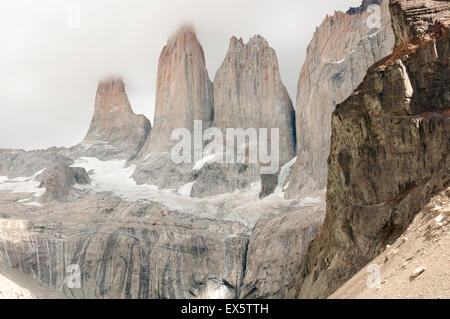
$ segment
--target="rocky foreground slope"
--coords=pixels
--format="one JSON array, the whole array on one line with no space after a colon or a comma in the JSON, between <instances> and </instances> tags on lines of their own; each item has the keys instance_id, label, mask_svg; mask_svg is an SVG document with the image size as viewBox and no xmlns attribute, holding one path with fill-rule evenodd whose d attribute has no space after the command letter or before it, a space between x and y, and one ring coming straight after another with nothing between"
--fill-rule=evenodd
<instances>
[{"instance_id":1,"label":"rocky foreground slope","mask_svg":"<svg viewBox=\"0 0 450 319\"><path fill-rule=\"evenodd\" d=\"M371 68L359 88L344 102L338 106L333 114L331 148L329 162L326 218L318 236L311 245L298 273L294 296L300 298L324 298L330 295L404 233L418 212L426 206L432 196L448 187L450 183L450 84L450 62L450 37L449 33L450 5L448 1L408 0L395 0L390 3L393 27L396 38L394 53Z\"/></svg>"},{"instance_id":2,"label":"rocky foreground slope","mask_svg":"<svg viewBox=\"0 0 450 319\"><path fill-rule=\"evenodd\" d=\"M351 298L385 298L389 299L400 298L407 298L416 299L421 298L448 299L450 295L450 271L449 267L450 261L450 188L433 197L427 205L418 213L409 227L393 245L387 246L385 251L329 297L334 299ZM379 273L379 279L373 276Z\"/></svg>"}]
</instances>

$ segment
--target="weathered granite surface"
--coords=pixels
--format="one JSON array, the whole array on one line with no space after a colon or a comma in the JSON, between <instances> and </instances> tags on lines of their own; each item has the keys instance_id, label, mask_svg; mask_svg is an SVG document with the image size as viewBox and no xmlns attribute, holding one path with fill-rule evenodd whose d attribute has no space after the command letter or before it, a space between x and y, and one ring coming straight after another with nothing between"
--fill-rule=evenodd
<instances>
[{"instance_id":1,"label":"weathered granite surface","mask_svg":"<svg viewBox=\"0 0 450 319\"><path fill-rule=\"evenodd\" d=\"M25 177L30 176L39 171L53 166L58 163L69 165L74 161L64 153L68 150L64 148L53 147L45 150L36 150L32 151L18 150L0 149L0 176L5 176L9 178Z\"/></svg>"},{"instance_id":2,"label":"weathered granite surface","mask_svg":"<svg viewBox=\"0 0 450 319\"><path fill-rule=\"evenodd\" d=\"M292 212L272 219L258 223L254 229L248 247L246 269L245 275L239 297L245 299L254 299L283 298L286 294L293 277L294 277L311 241L315 238L322 224L324 216L324 211L323 207L318 206L309 211Z\"/></svg>"},{"instance_id":3,"label":"weathered granite surface","mask_svg":"<svg viewBox=\"0 0 450 319\"><path fill-rule=\"evenodd\" d=\"M217 288L208 293L218 293L217 297L224 298L236 297L244 274L245 255L249 229L237 223L194 218L186 215L175 214L157 204L128 203L108 196L91 196L65 203L53 203L51 207L29 207L19 204L8 194L1 193L2 212L6 217L0 218L0 262L31 276L40 281L47 287L60 290L68 297L85 298L192 298L201 294L212 279L217 283ZM69 265L78 265L81 272L81 288L71 288L67 284Z\"/></svg>"},{"instance_id":4,"label":"weathered granite surface","mask_svg":"<svg viewBox=\"0 0 450 319\"><path fill-rule=\"evenodd\" d=\"M406 1L391 1L391 13L394 26L427 26L419 36L415 33L403 34L412 28L394 28L397 44L393 54L372 67L361 85L348 99L337 107L332 120L332 137L329 166L327 197L327 212L324 223L317 238L312 243L297 275L295 288L290 295L302 298L326 298L348 280L401 235L432 196L448 187L450 183L450 76L450 37L446 13L450 7L450 2L436 1ZM410 18L409 13L414 13L414 19Z\"/></svg>"},{"instance_id":5,"label":"weathered granite surface","mask_svg":"<svg viewBox=\"0 0 450 319\"><path fill-rule=\"evenodd\" d=\"M328 16L317 29L307 49L307 56L299 77L296 106L297 150L298 159L294 167L287 192L287 197L292 198L307 195L316 190L322 190L326 188L327 174L327 159L329 155L331 132L331 117L336 105L344 101L362 81L369 67L382 58L392 53L394 38L388 6L388 0L376 0L374 1L364 1L360 7L350 9L347 13L335 12L333 16ZM374 4L379 5L380 11L367 11L369 6ZM377 21L378 12L381 19Z\"/></svg>"},{"instance_id":6,"label":"weathered granite surface","mask_svg":"<svg viewBox=\"0 0 450 319\"><path fill-rule=\"evenodd\" d=\"M91 183L90 178L84 168L76 167L71 167L60 164L47 169L37 176L36 180L41 181L40 187L46 190L43 196L44 199L49 200L68 200L73 193L76 192L73 185L86 185Z\"/></svg>"},{"instance_id":7,"label":"weathered granite surface","mask_svg":"<svg viewBox=\"0 0 450 319\"><path fill-rule=\"evenodd\" d=\"M222 130L225 136L226 129L231 128L244 130L266 128L269 140L272 129L278 129L279 135L279 167L281 167L292 159L295 155L295 148L294 111L291 100L285 87L281 80L276 52L261 35L257 35L249 40L245 45L241 38L231 37L229 48L224 60L214 79L214 126ZM271 193L265 183L277 178L277 174L261 178L260 160L259 156L257 163L250 163L247 155L245 164L239 163L223 164L217 163L205 166L197 175L197 180L193 189L194 196L209 196L244 188L253 182L262 181L263 187L266 191L261 194L263 197ZM249 144L245 153L248 154ZM270 149L270 139L268 143Z\"/></svg>"},{"instance_id":8,"label":"weathered granite surface","mask_svg":"<svg viewBox=\"0 0 450 319\"><path fill-rule=\"evenodd\" d=\"M82 156L93 156L104 159L108 159L115 158L124 159L135 156L140 150L144 144L151 130L151 125L149 120L143 115L136 115L132 109L125 90L125 83L120 79L111 79L100 82L98 88L95 103L94 113L91 122L90 127L85 138L82 143L72 148L71 151L75 157Z\"/></svg>"},{"instance_id":9,"label":"weathered granite surface","mask_svg":"<svg viewBox=\"0 0 450 319\"><path fill-rule=\"evenodd\" d=\"M171 139L173 130L180 128L187 129L194 136L194 121L201 121L204 130L210 127L213 119L213 84L209 78L203 48L197 38L193 27L186 25L180 28L169 40L163 49L159 58L156 88L156 100L154 122L154 126L145 144L139 154L130 160L137 163L137 169L133 177L140 184L147 183L156 185L160 187L179 186L185 183L189 178L191 169L194 163L186 163L186 165L180 165L173 162L170 155L172 148L177 142ZM171 175L167 180L160 172Z\"/></svg>"}]
</instances>

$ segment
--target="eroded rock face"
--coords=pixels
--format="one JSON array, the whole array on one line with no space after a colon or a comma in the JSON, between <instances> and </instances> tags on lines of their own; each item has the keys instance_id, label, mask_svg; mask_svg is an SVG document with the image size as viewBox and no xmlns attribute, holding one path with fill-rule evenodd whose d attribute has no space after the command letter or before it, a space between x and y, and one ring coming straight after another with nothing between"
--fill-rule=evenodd
<instances>
[{"instance_id":1,"label":"eroded rock face","mask_svg":"<svg viewBox=\"0 0 450 319\"><path fill-rule=\"evenodd\" d=\"M84 156L93 156L105 159L114 158L124 159L135 155L141 149L149 134L151 129L150 121L144 115L136 115L132 110L125 90L125 86L122 80L118 79L104 81L99 84L96 97L94 113L89 130L83 142L73 150Z\"/></svg>"},{"instance_id":2,"label":"eroded rock face","mask_svg":"<svg viewBox=\"0 0 450 319\"><path fill-rule=\"evenodd\" d=\"M397 47L403 45L417 41L428 39L435 36L435 32L439 32L440 28L435 25L436 20L445 25L449 25L450 15L450 9L447 0L396 0L392 2L391 9L394 15L398 16L399 18L393 20L393 27L396 39L395 43Z\"/></svg>"},{"instance_id":3,"label":"eroded rock face","mask_svg":"<svg viewBox=\"0 0 450 319\"><path fill-rule=\"evenodd\" d=\"M288 93L280 78L277 55L264 38L258 35L254 37L246 44L234 37L230 41L230 45L226 56L214 79L214 126L220 129L225 133L227 128L257 129L267 128L269 140L271 129L279 129L279 162L280 168L295 156L294 110ZM194 193L205 195L214 195L224 191L234 191L238 185L245 186L252 182L260 180L261 173L258 164L250 163L244 171L242 165L224 164L215 164L205 168L200 174L194 188ZM230 179L217 177L215 183L210 183L214 171L222 175L224 171L232 172ZM209 169L213 171L204 171Z\"/></svg>"},{"instance_id":4,"label":"eroded rock face","mask_svg":"<svg viewBox=\"0 0 450 319\"><path fill-rule=\"evenodd\" d=\"M139 183L151 183L161 187L172 186L179 186L188 180L193 163L185 165L180 165L173 162L170 153L176 142L171 140L173 130L183 128L188 130L194 136L194 121L202 121L203 130L211 126L213 115L213 85L209 78L203 49L196 36L194 29L189 26L182 26L163 49L159 59L156 89L156 100L154 126L151 133L138 157L137 169L133 177ZM170 175L169 182L159 178L162 170ZM163 163L160 158L164 158Z\"/></svg>"},{"instance_id":5,"label":"eroded rock face","mask_svg":"<svg viewBox=\"0 0 450 319\"><path fill-rule=\"evenodd\" d=\"M127 203L116 198L97 196L89 196L70 202L53 204L51 210L46 207L22 208L13 202L2 197L2 211L9 216L0 220L0 262L31 276L41 282L47 287L62 290L66 296L80 298L188 298L201 297L232 298L237 296L244 272L245 254L249 229L238 223L201 219L174 213L155 203ZM81 288L68 286L66 273L68 265L78 265L81 275ZM216 286L210 285L213 280Z\"/></svg>"},{"instance_id":6,"label":"eroded rock face","mask_svg":"<svg viewBox=\"0 0 450 319\"><path fill-rule=\"evenodd\" d=\"M324 215L324 211L322 207L315 207L314 209L286 214L257 224L254 230L248 246L246 270L242 288L239 297L245 299L252 299L283 298L287 293L289 284L296 273L310 242L314 239L318 232L323 221Z\"/></svg>"},{"instance_id":7,"label":"eroded rock face","mask_svg":"<svg viewBox=\"0 0 450 319\"><path fill-rule=\"evenodd\" d=\"M450 65L449 61L450 43L448 24L439 10L449 11L450 2L425 1L391 1L391 11L394 26L416 24L416 20L424 20L417 25L427 26L420 38L414 33L399 37L397 32L396 47L393 54L371 68L360 87L344 102L336 108L332 120L332 138L329 167L327 198L327 213L324 224L317 239L312 243L298 274L295 296L302 298L327 297L378 255L390 244L403 233L415 216L426 204L433 195L447 188L450 183L450 84ZM408 12L414 13L414 20L408 19Z\"/></svg>"},{"instance_id":8,"label":"eroded rock face","mask_svg":"<svg viewBox=\"0 0 450 319\"><path fill-rule=\"evenodd\" d=\"M307 56L301 72L298 84L296 107L296 119L298 159L294 167L287 192L287 197L292 198L306 195L316 190L322 190L326 188L327 174L327 159L329 154L331 131L331 116L337 104L343 102L361 82L369 67L382 58L392 53L394 38L388 6L388 0L378 1L364 1L360 8L351 8L347 13L337 12L332 16L328 16L316 31L307 51ZM366 12L370 4L380 4L380 10ZM381 18L377 27L378 11Z\"/></svg>"},{"instance_id":9,"label":"eroded rock face","mask_svg":"<svg viewBox=\"0 0 450 319\"><path fill-rule=\"evenodd\" d=\"M66 199L73 194L73 187L75 184L82 185L90 184L91 181L85 169L78 167L71 167L61 164L60 164L48 169L47 169L41 174L36 179L41 182L40 187L44 187L46 191L44 195L45 199L58 200Z\"/></svg>"},{"instance_id":10,"label":"eroded rock face","mask_svg":"<svg viewBox=\"0 0 450 319\"><path fill-rule=\"evenodd\" d=\"M252 128L278 128L280 135L280 160L281 166L295 156L294 112L291 100L285 87L281 81L277 57L275 52L264 38L258 35L249 40L247 44L233 37L230 42L230 46L224 61L216 74L214 81L214 125L220 129L233 128L241 128L245 129Z\"/></svg>"},{"instance_id":11,"label":"eroded rock face","mask_svg":"<svg viewBox=\"0 0 450 319\"><path fill-rule=\"evenodd\" d=\"M202 198L235 191L236 190L240 190L250 186L251 182L257 178L258 174L247 164L222 164L212 163L204 166L201 170L191 172L191 179L195 180L190 195L195 198Z\"/></svg>"},{"instance_id":12,"label":"eroded rock face","mask_svg":"<svg viewBox=\"0 0 450 319\"><path fill-rule=\"evenodd\" d=\"M37 172L55 165L58 163L65 165L70 165L73 161L67 153L67 149L63 148L54 147L44 150L25 151L23 150L12 150L4 149L0 150L0 176L5 176L9 178L26 177L30 176Z\"/></svg>"},{"instance_id":13,"label":"eroded rock face","mask_svg":"<svg viewBox=\"0 0 450 319\"><path fill-rule=\"evenodd\" d=\"M202 121L204 129L210 127L213 115L213 84L209 78L203 48L197 38L193 27L187 25L182 27L169 40L163 49L159 58L156 88L156 99L154 125L149 141L144 152L170 152L171 147L174 143L171 139L172 130L179 128L186 128L193 133L195 119Z\"/></svg>"}]
</instances>

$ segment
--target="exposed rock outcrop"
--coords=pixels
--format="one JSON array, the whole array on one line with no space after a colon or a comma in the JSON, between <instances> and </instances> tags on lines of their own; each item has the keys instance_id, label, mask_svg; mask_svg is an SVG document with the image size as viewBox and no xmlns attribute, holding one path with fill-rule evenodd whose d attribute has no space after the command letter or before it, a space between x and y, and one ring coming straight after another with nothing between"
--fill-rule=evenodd
<instances>
[{"instance_id":1,"label":"exposed rock outcrop","mask_svg":"<svg viewBox=\"0 0 450 319\"><path fill-rule=\"evenodd\" d=\"M316 236L322 224L324 216L324 211L322 207L319 206L309 211L294 212L265 221L258 223L254 229L248 246L246 270L245 275L239 298L253 299L282 298L287 294L289 284L296 273L309 244Z\"/></svg>"},{"instance_id":2,"label":"exposed rock outcrop","mask_svg":"<svg viewBox=\"0 0 450 319\"><path fill-rule=\"evenodd\" d=\"M149 120L143 115L136 115L132 110L125 90L125 86L122 80L118 79L114 79L100 82L97 92L93 117L90 126L89 130L83 142L72 150L83 156L93 156L104 159L116 158L125 159L131 156L135 156L143 146L151 130L151 125Z\"/></svg>"},{"instance_id":3,"label":"exposed rock outcrop","mask_svg":"<svg viewBox=\"0 0 450 319\"><path fill-rule=\"evenodd\" d=\"M279 129L280 137L280 164L283 165L294 157L295 151L294 111L291 100L286 89L281 80L276 52L261 35L251 38L245 46L243 41L233 37L226 56L214 79L214 125L224 130L228 128L256 128Z\"/></svg>"},{"instance_id":4,"label":"exposed rock outcrop","mask_svg":"<svg viewBox=\"0 0 450 319\"><path fill-rule=\"evenodd\" d=\"M238 223L201 219L174 213L155 203L127 203L116 198L97 196L90 196L65 203L54 203L51 211L44 207L27 208L18 206L11 201L2 201L2 211L10 217L0 220L0 262L35 278L47 287L60 290L68 297L87 298L191 298L204 294L208 297L227 298L236 297L244 272L246 245L248 241L248 229ZM80 286L68 286L68 265L78 265L81 276ZM210 280L216 281L216 289L210 289Z\"/></svg>"},{"instance_id":5,"label":"exposed rock outcrop","mask_svg":"<svg viewBox=\"0 0 450 319\"><path fill-rule=\"evenodd\" d=\"M371 68L361 85L347 100L337 107L332 119L332 139L329 166L327 198L327 214L319 235L311 245L298 273L295 296L302 298L327 297L384 250L387 244L391 244L405 231L415 216L429 201L432 196L448 187L450 183L450 61L450 40L447 15L450 5L449 1L404 0L391 2L390 6L397 44L393 54ZM422 30L419 34L413 31L415 25L420 25Z\"/></svg>"},{"instance_id":6,"label":"exposed rock outcrop","mask_svg":"<svg viewBox=\"0 0 450 319\"><path fill-rule=\"evenodd\" d=\"M30 176L37 172L55 165L58 163L66 165L71 165L73 161L65 148L54 147L44 150L24 151L26 150L16 150L0 149L0 176L5 176L9 178L26 177Z\"/></svg>"},{"instance_id":7,"label":"exposed rock outcrop","mask_svg":"<svg viewBox=\"0 0 450 319\"><path fill-rule=\"evenodd\" d=\"M450 245L450 187L433 198L416 216L413 222L403 234L379 256L335 292L330 298L335 299L366 299L370 298L383 299L444 299L448 298L450 289L450 273L448 272ZM376 277L378 273L380 277Z\"/></svg>"},{"instance_id":8,"label":"exposed rock outcrop","mask_svg":"<svg viewBox=\"0 0 450 319\"><path fill-rule=\"evenodd\" d=\"M44 187L47 191L43 195L46 199L57 200L67 199L68 196L73 194L73 187L75 184L82 185L90 184L91 181L87 173L84 168L76 167L71 167L60 164L46 170L35 179L42 182L41 183L40 187Z\"/></svg>"},{"instance_id":9,"label":"exposed rock outcrop","mask_svg":"<svg viewBox=\"0 0 450 319\"><path fill-rule=\"evenodd\" d=\"M208 163L198 171L193 171L191 179L195 179L190 196L196 198L202 198L244 189L250 186L251 182L258 178L259 174L248 164L228 164Z\"/></svg>"},{"instance_id":10,"label":"exposed rock outcrop","mask_svg":"<svg viewBox=\"0 0 450 319\"><path fill-rule=\"evenodd\" d=\"M213 116L213 84L209 79L203 47L198 40L192 26L184 25L169 40L163 49L159 58L156 88L156 98L154 122L154 126L144 153L153 152L170 152L170 148L174 143L171 139L172 130L179 128L185 128L193 133L195 120L202 121L204 129L210 127Z\"/></svg>"},{"instance_id":11,"label":"exposed rock outcrop","mask_svg":"<svg viewBox=\"0 0 450 319\"><path fill-rule=\"evenodd\" d=\"M281 81L277 57L275 52L264 38L257 35L244 44L242 40L232 36L227 54L214 79L214 126L222 130L225 134L227 128L257 129L267 128L269 141L272 129L279 129L279 163L280 167L292 159L295 155L295 147L294 112L291 100L285 87ZM214 164L207 166L197 174L198 178L193 190L195 195L215 195L225 191L232 191L238 188L245 187L252 182L259 181L261 174L258 163L251 163L244 166L237 164ZM264 179L269 181L277 178L272 176ZM220 173L215 179L214 172Z\"/></svg>"},{"instance_id":12,"label":"exposed rock outcrop","mask_svg":"<svg viewBox=\"0 0 450 319\"><path fill-rule=\"evenodd\" d=\"M135 155L142 147L151 129L150 121L144 115L136 115L132 110L125 89L124 82L118 78L100 82L97 92L94 111L89 130L83 142L70 148L59 147L53 147L43 150L26 151L22 150L0 150L0 176L6 176L10 178L27 177L41 170L57 166L70 166L77 157L84 156L90 156L99 158L103 160L114 159L126 159Z\"/></svg>"},{"instance_id":13,"label":"exposed rock outcrop","mask_svg":"<svg viewBox=\"0 0 450 319\"><path fill-rule=\"evenodd\" d=\"M194 137L194 121L202 121L203 130L211 126L213 115L213 84L209 78L203 49L195 34L193 27L187 25L182 27L171 38L163 49L159 59L156 89L156 100L154 122L154 126L150 135L137 158L137 169L133 177L139 184L148 183L162 187L179 186L188 181L193 163L175 164L171 157L171 148L178 142L171 140L173 130L180 128L187 129Z\"/></svg>"},{"instance_id":14,"label":"exposed rock outcrop","mask_svg":"<svg viewBox=\"0 0 450 319\"><path fill-rule=\"evenodd\" d=\"M313 38L308 47L306 60L302 68L298 84L296 107L297 147L298 159L293 170L286 196L290 198L306 195L316 190L322 190L326 188L327 174L327 159L329 154L331 131L331 116L337 104L344 101L362 81L369 67L382 58L392 53L394 38L388 6L388 0L377 0L373 1L364 1L360 8L351 8L347 13L337 12L332 16L328 16L314 34ZM380 5L379 9L367 12L368 7L372 4Z\"/></svg>"}]
</instances>

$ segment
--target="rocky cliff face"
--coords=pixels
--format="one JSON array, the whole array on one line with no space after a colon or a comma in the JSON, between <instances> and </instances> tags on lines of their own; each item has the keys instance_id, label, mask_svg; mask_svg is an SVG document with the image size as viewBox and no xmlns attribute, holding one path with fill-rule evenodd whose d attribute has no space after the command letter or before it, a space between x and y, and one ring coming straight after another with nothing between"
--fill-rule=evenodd
<instances>
[{"instance_id":1,"label":"rocky cliff face","mask_svg":"<svg viewBox=\"0 0 450 319\"><path fill-rule=\"evenodd\" d=\"M283 200L278 192L263 200L258 199L259 187L202 199L189 198L184 186L178 190L160 190L149 185L137 185L130 177L134 169L133 165L124 168L126 160L103 161L96 158L81 157L68 166L63 163L35 173L30 177L10 179L0 175L0 263L34 278L46 287L63 292L66 297L87 298L183 298L204 297L213 298L248 297L283 297L290 278L304 255L295 248L306 247L315 236L324 216L323 201L316 199ZM79 265L82 279L81 288L72 289L67 285L69 265ZM263 248L267 242L272 243L270 255ZM257 223L257 235L252 239L252 230Z\"/></svg>"},{"instance_id":2,"label":"rocky cliff face","mask_svg":"<svg viewBox=\"0 0 450 319\"><path fill-rule=\"evenodd\" d=\"M328 16L316 31L307 51L307 56L299 77L296 106L296 119L298 158L293 170L286 195L290 198L301 196L316 190L322 190L326 188L327 173L327 159L329 154L331 131L331 116L337 104L343 102L361 82L369 67L382 58L392 53L394 38L388 6L388 0L378 1L364 1L360 8L351 8L347 13L337 12L332 16ZM366 12L370 4L376 4L380 6L378 10Z\"/></svg>"},{"instance_id":3,"label":"rocky cliff face","mask_svg":"<svg viewBox=\"0 0 450 319\"><path fill-rule=\"evenodd\" d=\"M281 166L292 159L295 155L294 111L291 100L285 87L281 81L277 57L275 52L264 38L258 35L249 40L246 44L234 37L230 40L230 45L226 56L214 79L214 125L220 129L233 128L265 128L269 129L278 128L280 135L280 160Z\"/></svg>"},{"instance_id":4,"label":"rocky cliff face","mask_svg":"<svg viewBox=\"0 0 450 319\"><path fill-rule=\"evenodd\" d=\"M213 115L213 85L209 78L203 49L192 26L183 26L172 37L162 51L159 59L156 89L156 100L154 122L154 127L144 147L138 156L138 167L134 177L139 184L148 182L163 187L180 185L189 180L191 165L181 165L173 163L169 153L176 142L171 140L173 129L184 128L190 131L193 137L194 131L194 121L202 121L203 130L211 126Z\"/></svg>"},{"instance_id":5,"label":"rocky cliff face","mask_svg":"<svg viewBox=\"0 0 450 319\"><path fill-rule=\"evenodd\" d=\"M254 299L283 298L286 294L288 290L290 282L295 275L311 241L315 238L322 224L324 215L324 209L320 205L308 211L293 212L269 220L258 223L254 229L248 245L246 268L245 275L239 297L243 299Z\"/></svg>"},{"instance_id":6,"label":"rocky cliff face","mask_svg":"<svg viewBox=\"0 0 450 319\"><path fill-rule=\"evenodd\" d=\"M74 191L74 185L85 185L90 184L91 181L87 173L84 168L76 167L70 167L63 164L59 164L55 166L44 170L36 179L41 182L40 188L45 188L44 198L48 200L64 200L69 199L70 195L72 195Z\"/></svg>"},{"instance_id":7,"label":"rocky cliff face","mask_svg":"<svg viewBox=\"0 0 450 319\"><path fill-rule=\"evenodd\" d=\"M225 133L227 128L257 129L266 128L270 140L271 129L279 129L279 163L280 167L290 161L295 155L295 149L294 112L291 100L285 87L281 81L276 53L264 38L257 35L244 44L242 40L235 37L231 38L229 48L225 58L214 79L214 126L220 129ZM248 165L225 165L218 164L207 166L197 174L198 178L193 188L193 193L199 196L212 195L245 187L252 182L259 181L261 174L258 163Z\"/></svg>"},{"instance_id":8,"label":"rocky cliff face","mask_svg":"<svg viewBox=\"0 0 450 319\"><path fill-rule=\"evenodd\" d=\"M77 200L53 205L54 213L48 213L45 207L26 208L2 197L2 212L9 217L0 219L0 240L2 244L0 251L0 263L18 270L43 283L46 287L61 290L67 297L86 298L193 298L202 295L209 298L236 298L244 272L246 246L248 239L247 228L237 223L200 219L173 213L155 203L138 204L124 202L115 197L89 196ZM81 287L69 286L68 265L78 265L81 276Z\"/></svg>"},{"instance_id":9,"label":"rocky cliff face","mask_svg":"<svg viewBox=\"0 0 450 319\"><path fill-rule=\"evenodd\" d=\"M329 163L326 218L318 237L311 245L298 273L295 297L327 297L343 284L403 233L415 216L427 203L433 195L447 188L450 182L450 84L450 72L449 1L391 1L390 7L396 39L394 53L371 68L360 86L347 100L337 107L332 118L332 139Z\"/></svg>"},{"instance_id":10,"label":"rocky cliff face","mask_svg":"<svg viewBox=\"0 0 450 319\"><path fill-rule=\"evenodd\" d=\"M167 44L163 49L159 58L156 88L156 97L154 125L149 141L144 152L170 152L172 131L177 128L185 128L193 132L195 120L202 121L204 129L210 127L213 115L213 85L209 78L203 48L197 38L193 27L187 25L180 28L169 40Z\"/></svg>"},{"instance_id":11,"label":"rocky cliff face","mask_svg":"<svg viewBox=\"0 0 450 319\"><path fill-rule=\"evenodd\" d=\"M98 87L95 103L94 113L89 130L83 142L76 148L83 156L95 156L103 158L109 158L113 157L126 158L130 156L134 156L142 147L151 129L151 125L148 119L142 115L136 115L132 110L125 90L125 86L122 80L118 79L114 79L101 82Z\"/></svg>"}]
</instances>

